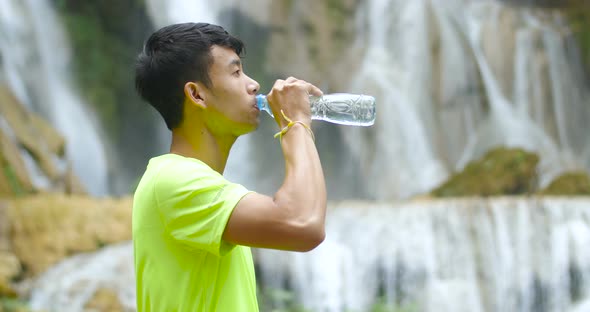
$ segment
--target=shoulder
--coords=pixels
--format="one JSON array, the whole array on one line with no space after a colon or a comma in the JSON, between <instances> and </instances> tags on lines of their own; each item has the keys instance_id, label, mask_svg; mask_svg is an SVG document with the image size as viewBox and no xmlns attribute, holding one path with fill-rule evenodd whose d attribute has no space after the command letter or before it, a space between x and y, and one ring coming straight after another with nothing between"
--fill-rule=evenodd
<instances>
[{"instance_id":1,"label":"shoulder","mask_svg":"<svg viewBox=\"0 0 590 312\"><path fill-rule=\"evenodd\" d=\"M205 163L197 159L184 157L179 155L171 154L167 154L151 159L150 164L157 173L157 175L164 178L168 177L181 178L187 176L193 176L195 173L203 176L217 176L221 177L221 175L212 169Z\"/></svg>"},{"instance_id":2,"label":"shoulder","mask_svg":"<svg viewBox=\"0 0 590 312\"><path fill-rule=\"evenodd\" d=\"M168 154L163 156L158 157L151 160L149 165L154 172L154 186L157 193L164 194L176 194L180 192L191 191L198 189L213 187L218 187L228 183L223 176L198 159L188 158L178 155Z\"/></svg>"}]
</instances>

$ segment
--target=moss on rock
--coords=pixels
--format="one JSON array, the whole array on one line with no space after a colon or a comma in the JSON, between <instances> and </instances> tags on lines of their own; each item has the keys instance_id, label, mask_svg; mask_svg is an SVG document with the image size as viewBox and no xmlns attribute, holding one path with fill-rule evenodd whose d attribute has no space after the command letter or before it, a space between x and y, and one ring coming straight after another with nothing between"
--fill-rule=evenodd
<instances>
[{"instance_id":1,"label":"moss on rock","mask_svg":"<svg viewBox=\"0 0 590 312\"><path fill-rule=\"evenodd\" d=\"M61 260L73 254L93 251L105 245L117 243L131 239L131 225L132 197L95 199L86 196L55 194L40 194L29 196L0 203L6 205L6 216L11 228L10 233L11 252L17 256L23 267L23 273L26 277L36 276Z\"/></svg>"},{"instance_id":2,"label":"moss on rock","mask_svg":"<svg viewBox=\"0 0 590 312\"><path fill-rule=\"evenodd\" d=\"M539 192L539 194L546 195L590 195L590 179L589 175L585 172L581 171L575 171L573 172L568 172L561 175L554 180L544 189Z\"/></svg>"},{"instance_id":3,"label":"moss on rock","mask_svg":"<svg viewBox=\"0 0 590 312\"><path fill-rule=\"evenodd\" d=\"M110 289L104 288L100 288L96 290L93 296L85 305L85 310L90 311L109 311L113 312L126 311L120 301L116 292Z\"/></svg>"},{"instance_id":4,"label":"moss on rock","mask_svg":"<svg viewBox=\"0 0 590 312\"><path fill-rule=\"evenodd\" d=\"M587 72L590 72L590 6L586 5L585 7L581 5L576 7L566 10L566 15L569 21L572 32L579 44L581 49L582 57L584 61L586 66Z\"/></svg>"},{"instance_id":5,"label":"moss on rock","mask_svg":"<svg viewBox=\"0 0 590 312\"><path fill-rule=\"evenodd\" d=\"M473 161L467 165L463 171L452 176L440 186L431 192L434 197L481 196L508 195L513 195L531 193L534 189L537 178L536 169L539 159L537 155L518 148L513 149L500 147L490 151L480 159Z\"/></svg>"}]
</instances>

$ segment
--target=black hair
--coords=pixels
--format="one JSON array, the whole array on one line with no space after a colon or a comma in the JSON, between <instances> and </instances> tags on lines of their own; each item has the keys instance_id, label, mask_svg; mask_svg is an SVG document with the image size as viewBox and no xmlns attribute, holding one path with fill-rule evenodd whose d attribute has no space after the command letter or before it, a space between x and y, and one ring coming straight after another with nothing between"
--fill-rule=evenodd
<instances>
[{"instance_id":1,"label":"black hair","mask_svg":"<svg viewBox=\"0 0 590 312\"><path fill-rule=\"evenodd\" d=\"M171 130L179 126L183 118L184 85L190 81L203 83L206 87L211 87L211 82L208 72L209 68L213 61L210 51L212 46L216 45L229 48L235 51L237 55L241 56L244 46L243 42L230 34L220 26L206 23L184 23L170 25L162 28L153 33L146 42L142 51L138 56L136 66L135 86L140 96L157 110L162 116L167 126Z\"/></svg>"}]
</instances>

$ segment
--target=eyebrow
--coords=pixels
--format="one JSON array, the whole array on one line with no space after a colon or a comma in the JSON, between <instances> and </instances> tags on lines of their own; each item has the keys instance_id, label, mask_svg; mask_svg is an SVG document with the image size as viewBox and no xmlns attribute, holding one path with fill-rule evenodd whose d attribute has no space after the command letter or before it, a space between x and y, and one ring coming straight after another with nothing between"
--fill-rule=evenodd
<instances>
[{"instance_id":1,"label":"eyebrow","mask_svg":"<svg viewBox=\"0 0 590 312\"><path fill-rule=\"evenodd\" d=\"M240 59L233 59L229 64L228 66L230 67L235 65L239 66L243 65L242 64Z\"/></svg>"}]
</instances>

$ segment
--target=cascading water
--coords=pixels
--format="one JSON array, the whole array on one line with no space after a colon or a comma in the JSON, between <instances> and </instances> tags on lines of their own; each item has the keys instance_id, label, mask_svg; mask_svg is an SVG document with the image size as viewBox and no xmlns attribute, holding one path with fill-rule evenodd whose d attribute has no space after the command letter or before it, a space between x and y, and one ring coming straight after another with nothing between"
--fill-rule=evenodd
<instances>
[{"instance_id":1,"label":"cascading water","mask_svg":"<svg viewBox=\"0 0 590 312\"><path fill-rule=\"evenodd\" d=\"M479 37L476 32L472 32L475 38L471 38L477 60L482 70L482 77L489 93L489 98L492 106L491 117L497 120L495 127L495 134L497 138L499 132L503 132L500 144L511 146L520 146L542 155L540 166L541 185L545 185L558 174L567 169L581 169L585 161L584 156L577 159L572 155L574 151L569 141L571 137L566 130L568 121L564 120L563 94L561 94L566 87L558 80L552 79L552 89L554 93L554 103L557 131L555 138L551 138L548 127L543 127L543 120L529 115L529 109L526 108L532 101L525 101L517 96L528 96L519 84L524 82L516 80L515 84L517 88L514 101L516 105L511 105L499 89L495 80L478 47ZM551 50L556 50L563 54L563 43L550 27L539 27L539 21L530 16L525 16L524 20L529 28L522 29L517 35L517 51L515 59L517 66L515 71L517 78L525 73L523 68L531 54L527 55L526 53L537 53L531 49L530 42L534 39L529 37L531 33L541 30L546 37L555 37L551 43L545 45L547 54L551 55ZM567 71L563 79L571 83L568 87L572 93L576 94L584 90L571 73ZM550 67L560 63L567 68L570 64L563 64L563 59L555 54L556 57L551 57ZM584 107L580 106L581 100L572 97L568 102L573 107L581 107L580 111L584 114ZM487 136L479 139L481 141L493 141ZM538 90L532 94L537 94L538 99ZM471 23L478 23L473 19Z\"/></svg>"},{"instance_id":2,"label":"cascading water","mask_svg":"<svg viewBox=\"0 0 590 312\"><path fill-rule=\"evenodd\" d=\"M0 32L0 52L2 57L0 60L0 68L3 74L3 79L22 102L30 107L30 99L27 93L25 84L20 73L26 72L26 62L28 57L28 53L31 53L32 49L27 49L23 39L30 37L30 26L26 19L22 18L25 14L24 9L17 1L2 1L0 4L0 21L1 29L5 30Z\"/></svg>"},{"instance_id":3,"label":"cascading water","mask_svg":"<svg viewBox=\"0 0 590 312\"><path fill-rule=\"evenodd\" d=\"M117 293L119 301L124 308L134 310L136 306L135 301L133 258L133 248L130 242L107 247L95 254L81 254L66 260L48 270L41 278L36 281L36 286L31 295L31 308L36 310L72 312L83 311L86 304L99 289L111 289Z\"/></svg>"},{"instance_id":4,"label":"cascading water","mask_svg":"<svg viewBox=\"0 0 590 312\"><path fill-rule=\"evenodd\" d=\"M304 253L264 250L257 250L256 261L260 270L259 279L264 291L288 288L295 293L297 300L311 311L368 311L377 302L382 302L391 310L398 311L528 311L583 312L590 304L590 213L587 199L529 198L494 198L490 199L457 199L394 204L386 203L343 202L331 206L327 224L327 240L312 252ZM32 292L31 303L33 308L60 311L79 311L99 288L115 290L122 305L133 310L134 287L132 246L127 243L109 247L96 253L79 255L66 260L47 271L38 279Z\"/></svg>"},{"instance_id":5,"label":"cascading water","mask_svg":"<svg viewBox=\"0 0 590 312\"><path fill-rule=\"evenodd\" d=\"M495 144L523 146L541 153L541 172L544 182L565 168L590 168L590 142L587 137L590 109L584 100L589 93L578 71L580 59L562 30L566 27L558 17L540 18L537 11L509 7L489 1L368 0L359 4L356 15L357 34L353 46L363 51L357 71L351 74L350 91L375 95L378 101L378 118L374 127L367 129L341 128L344 146L354 157L354 166L361 166L359 179L370 197L382 200L399 199L428 191L448 175ZM326 241L314 251L304 254L265 250L255 251L262 289L289 289L304 306L312 311L367 311L378 301L397 311L589 311L590 304L590 212L588 199L563 199L530 197L401 202L332 202L328 217ZM33 287L33 305L67 311L66 301L83 303L100 284L118 292L120 299L129 309L133 278L128 272L108 282L100 278L104 273L94 263L121 263L131 271L132 260L131 247L124 245L92 255L77 256L48 271ZM238 2L217 2L213 10L202 2L149 0L148 7L157 26L188 20L216 22L223 8L238 6ZM248 148L259 141L244 137L236 147L227 169L234 181L254 186L265 178L245 171L239 162L253 152ZM262 1L253 11L263 11L271 3ZM508 30L504 19L509 19L514 28ZM293 59L306 60L306 56L298 55ZM307 53L302 47L294 53ZM92 285L85 291L78 286Z\"/></svg>"},{"instance_id":6,"label":"cascading water","mask_svg":"<svg viewBox=\"0 0 590 312\"><path fill-rule=\"evenodd\" d=\"M222 1L213 3L205 1L175 0L170 1L154 0L147 0L147 7L151 17L158 28L172 23L191 22L201 22L216 23L218 19L219 6L228 1Z\"/></svg>"},{"instance_id":7,"label":"cascading water","mask_svg":"<svg viewBox=\"0 0 590 312\"><path fill-rule=\"evenodd\" d=\"M558 173L563 171L563 167L557 146L542 128L537 124L523 111L512 105L503 94L480 48L481 36L481 16L468 16L467 22L469 32L467 36L480 71L490 107L490 112L488 117L473 135L464 152L462 163L464 164L476 155L480 155L494 146L519 146L542 155L540 167L541 184L545 185ZM482 10L480 14L491 14L488 7L476 8L476 11ZM493 20L497 20L498 8L494 8L491 15Z\"/></svg>"},{"instance_id":8,"label":"cascading water","mask_svg":"<svg viewBox=\"0 0 590 312\"><path fill-rule=\"evenodd\" d=\"M568 27L556 17L543 19L530 10L508 7L489 1L416 1L374 0L363 3L359 12L361 21L356 45L367 46L359 71L354 76L352 87L355 91L373 94L378 99L378 121L369 134L363 129L344 129L346 143L357 157L366 174L362 179L366 181L371 198L392 199L418 194L433 188L452 170L461 169L466 163L498 145L518 146L539 152L541 156L541 183L546 185L552 177L566 169L580 168L588 170L588 149L590 145L584 134L587 130L581 121L590 119L590 109L583 99L588 92L582 76L574 70L580 68L580 56L575 54L562 30ZM506 29L501 22L508 14L514 21L514 28ZM499 86L499 81L516 86L516 92ZM516 56L505 50L504 46L515 46ZM553 119L543 118L544 112L550 112ZM551 100L542 99L548 89ZM547 73L537 74L548 65ZM504 68L516 68L507 74ZM498 81L496 72L502 74Z\"/></svg>"},{"instance_id":9,"label":"cascading water","mask_svg":"<svg viewBox=\"0 0 590 312\"><path fill-rule=\"evenodd\" d=\"M562 30L566 27L557 18L549 24L526 10L509 9L487 1L477 3L448 1L443 4L421 0L409 2L386 0L364 2L358 9L357 47L366 47L350 90L374 94L379 102L378 122L373 129L342 129L343 144L354 158L352 165L362 167L359 179L366 181L365 192L370 198L383 199L402 198L427 191L435 186L453 170L461 168L469 160L480 155L494 144L508 144L524 146L542 152L543 184L563 169L580 168L587 169L590 165L590 145L585 138L585 122L590 116L590 112L583 99L588 92L583 86L578 72L580 57L575 55ZM2 48L4 77L18 97L32 109L39 111L53 121L69 140L70 154L78 173L94 193L103 193L105 189L106 162L103 147L93 120L63 79L68 53L66 44L49 44L64 41L62 32L50 9L42 4L35 10L29 10L29 3L4 0L2 4ZM220 11L239 5L231 1L218 2L213 6L207 2L165 1L150 0L147 6L157 26L180 21L218 21ZM481 49L482 41L492 42L493 46L514 45L516 52L504 62L515 68L512 76L496 75L498 64L489 61L489 49ZM510 11L519 21L515 42L507 42L504 37L483 29L502 29L500 16ZM248 136L238 142L234 153L247 157ZM237 170L236 157L231 157L228 170L231 176ZM506 81L514 87L509 90L500 88L497 81ZM56 46L65 49L56 53L40 53ZM265 2L257 2L260 6L253 11L264 11ZM32 77L43 77L47 83L37 83ZM239 182L247 180L239 177L253 174L234 174ZM88 159L93 159L93 166L84 166ZM306 60L306 56L295 56L296 60ZM30 19L33 25L21 22ZM472 7L464 11L460 6Z\"/></svg>"},{"instance_id":10,"label":"cascading water","mask_svg":"<svg viewBox=\"0 0 590 312\"><path fill-rule=\"evenodd\" d=\"M400 2L379 0L369 2L360 15L370 23L367 30L368 40L357 43L368 46L359 70L352 83L352 89L376 95L378 103L377 122L373 128L374 140L365 140L366 136L360 136L364 129L344 129L346 141L352 153L357 154L366 175L361 178L366 181L371 197L382 198L392 198L407 197L418 192L425 192L441 182L448 173L433 149L433 138L429 135L423 114L424 110L432 105L432 100L424 90L429 88L431 71L427 17L428 2L423 1ZM393 37L389 35L392 29L403 28L405 31L394 31L397 35Z\"/></svg>"},{"instance_id":11,"label":"cascading water","mask_svg":"<svg viewBox=\"0 0 590 312\"><path fill-rule=\"evenodd\" d=\"M516 311L575 311L574 307L590 303L590 254L587 247L590 242L590 212L587 199L557 199L498 198L487 200L479 199L428 201L402 204L343 202L334 205L328 218L327 241L310 253L292 253L264 250L257 254L262 284L269 289L283 289L288 284L307 309L314 311L368 311L379 299L383 300L391 311Z\"/></svg>"},{"instance_id":12,"label":"cascading water","mask_svg":"<svg viewBox=\"0 0 590 312\"><path fill-rule=\"evenodd\" d=\"M107 163L104 146L96 120L87 109L80 97L73 89L68 79L69 75L67 68L70 57L70 53L64 31L48 1L28 1L0 0L0 46L3 74L9 86L27 107L46 117L67 140L66 153L72 164L74 170L90 193L97 195L107 195Z\"/></svg>"},{"instance_id":13,"label":"cascading water","mask_svg":"<svg viewBox=\"0 0 590 312\"><path fill-rule=\"evenodd\" d=\"M558 18L544 20L531 11L508 8L489 1L401 1L375 0L365 2L358 12L361 20L357 45L367 46L360 68L352 82L352 90L374 94L380 102L377 122L368 136L365 129L344 128L346 143L361 163L370 194L379 200L405 197L432 189L446 174L445 169L460 169L470 160L497 145L525 147L541 154L540 172L542 185L564 169L587 168L589 140L581 138L586 128L578 121L590 119L590 110L581 95L589 93L581 75L572 69L581 67L566 38L557 31L566 27ZM581 311L588 306L588 256L583 249L589 238L587 199L579 202L531 201L466 201L463 209L449 201L402 205L377 211L380 205L341 204L329 215L328 240L312 253L303 255L261 250L258 256L263 285L271 289L291 288L304 306L314 311L368 311L380 296L392 307L411 311ZM516 42L506 41L502 34L486 29L501 29L501 15L512 14L518 23ZM498 62L490 52L511 54L501 47L515 44L514 62ZM499 67L514 68L514 75L502 76L502 82L515 85L513 93L502 87L496 77ZM492 42L493 51L482 47L483 41ZM539 100L549 88L551 99ZM547 108L555 120L547 122Z\"/></svg>"}]
</instances>

